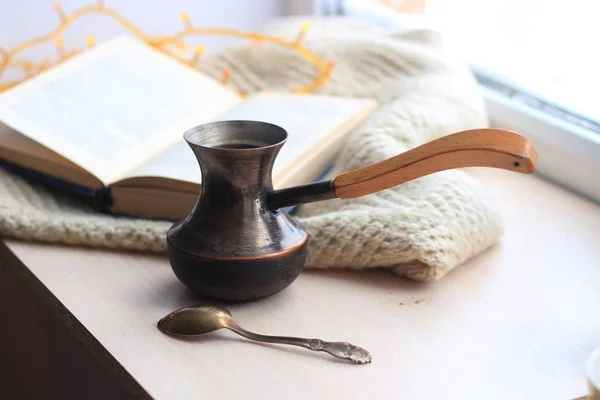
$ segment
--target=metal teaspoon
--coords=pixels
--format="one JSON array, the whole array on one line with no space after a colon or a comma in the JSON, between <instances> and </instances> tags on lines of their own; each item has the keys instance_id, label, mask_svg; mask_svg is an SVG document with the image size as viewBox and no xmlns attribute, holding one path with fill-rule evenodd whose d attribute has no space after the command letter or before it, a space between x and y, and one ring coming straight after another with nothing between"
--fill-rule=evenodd
<instances>
[{"instance_id":1,"label":"metal teaspoon","mask_svg":"<svg viewBox=\"0 0 600 400\"><path fill-rule=\"evenodd\" d=\"M355 363L362 364L371 362L372 358L368 350L346 342L327 342L320 339L307 339L294 337L272 336L257 334L246 330L239 326L227 309L212 305L197 305L176 310L159 320L157 327L161 332L172 335L187 336L196 336L224 328L228 329L248 339L263 342L298 346L315 351L323 351L341 359L347 359Z\"/></svg>"}]
</instances>

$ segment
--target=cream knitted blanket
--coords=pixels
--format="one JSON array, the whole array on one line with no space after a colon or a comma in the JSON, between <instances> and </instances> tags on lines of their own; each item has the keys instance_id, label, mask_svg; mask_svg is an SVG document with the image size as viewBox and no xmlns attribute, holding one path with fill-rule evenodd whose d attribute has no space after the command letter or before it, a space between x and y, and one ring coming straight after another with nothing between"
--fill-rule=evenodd
<instances>
[{"instance_id":1,"label":"cream knitted blanket","mask_svg":"<svg viewBox=\"0 0 600 400\"><path fill-rule=\"evenodd\" d=\"M380 161L435 138L460 130L486 126L486 117L479 91L464 65L453 60L444 50L438 34L431 31L384 33L374 27L360 22L341 19L315 19L304 44L322 57L336 62L332 78L319 92L337 95L374 97L382 104L380 110L356 131L343 150L331 174L336 174ZM431 175L376 194L352 200L335 200L303 206L297 214L310 233L308 268L354 268L388 267L399 275L421 280L438 279L459 264L497 242L502 233L501 221L479 183L464 172L454 170ZM96 213L89 207L39 184L27 181L0 169L0 234L23 239L79 245L160 252L166 250L165 233L172 223L109 216ZM207 72L218 78L224 67L231 70L231 84L242 90L250 92L268 88L285 88L312 79L315 69L296 55L277 47L262 44L229 49L207 61ZM273 22L266 29L272 34L294 37L304 19L287 18Z\"/></svg>"}]
</instances>

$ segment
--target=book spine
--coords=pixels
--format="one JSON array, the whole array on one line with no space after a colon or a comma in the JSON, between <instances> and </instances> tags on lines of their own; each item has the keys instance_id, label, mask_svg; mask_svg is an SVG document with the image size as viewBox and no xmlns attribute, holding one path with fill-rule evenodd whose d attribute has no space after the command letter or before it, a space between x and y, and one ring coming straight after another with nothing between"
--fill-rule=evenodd
<instances>
[{"instance_id":1,"label":"book spine","mask_svg":"<svg viewBox=\"0 0 600 400\"><path fill-rule=\"evenodd\" d=\"M112 200L109 188L103 188L99 190L94 190L77 185L72 184L27 168L8 162L4 160L0 160L0 166L10 172L18 175L26 179L36 181L49 187L56 191L65 193L74 198L78 198L91 204L95 210L103 212L108 212L112 203Z\"/></svg>"},{"instance_id":2,"label":"book spine","mask_svg":"<svg viewBox=\"0 0 600 400\"><path fill-rule=\"evenodd\" d=\"M94 209L100 212L105 213L110 213L112 205L113 205L113 201L110 188L106 187L98 190L94 193L93 202Z\"/></svg>"}]
</instances>

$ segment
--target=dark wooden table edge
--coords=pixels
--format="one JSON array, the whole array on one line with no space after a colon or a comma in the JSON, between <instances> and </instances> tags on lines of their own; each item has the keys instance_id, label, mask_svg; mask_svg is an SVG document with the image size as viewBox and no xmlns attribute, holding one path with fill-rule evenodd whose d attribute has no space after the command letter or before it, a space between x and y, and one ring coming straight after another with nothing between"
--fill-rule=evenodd
<instances>
[{"instance_id":1,"label":"dark wooden table edge","mask_svg":"<svg viewBox=\"0 0 600 400\"><path fill-rule=\"evenodd\" d=\"M49 313L69 331L74 343L78 343L83 346L90 361L103 370L108 372L114 383L119 387L122 394L122 398L151 399L150 395L85 327L44 285L8 247L0 236L0 277L8 273L24 284L31 293L35 295L35 300L39 302L45 309Z\"/></svg>"}]
</instances>

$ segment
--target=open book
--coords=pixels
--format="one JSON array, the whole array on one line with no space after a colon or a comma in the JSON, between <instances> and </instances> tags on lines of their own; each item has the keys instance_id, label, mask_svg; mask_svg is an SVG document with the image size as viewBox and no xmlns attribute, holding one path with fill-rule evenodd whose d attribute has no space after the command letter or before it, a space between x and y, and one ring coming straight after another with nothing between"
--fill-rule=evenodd
<instances>
[{"instance_id":1,"label":"open book","mask_svg":"<svg viewBox=\"0 0 600 400\"><path fill-rule=\"evenodd\" d=\"M127 37L119 37L73 57L63 63L0 94L0 141L0 160L16 169L92 195L101 200L103 208L113 212L154 218L177 219L184 217L193 207L201 188L201 173L193 154L182 137L184 131L193 126L219 120L257 120L277 124L288 131L289 137L276 161L273 174L274 187L278 188L313 181L326 169L347 135L377 107L374 100L325 96L264 93L242 98L216 81L158 51L143 43Z\"/></svg>"}]
</instances>

